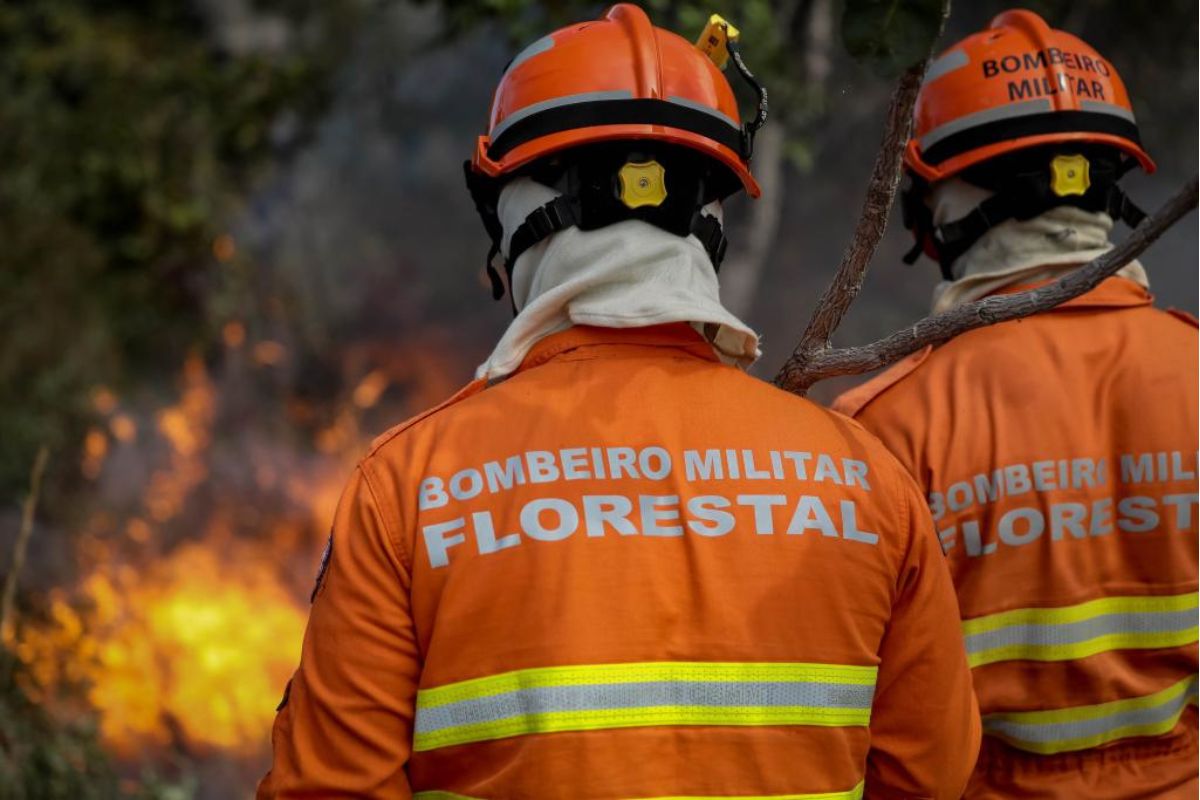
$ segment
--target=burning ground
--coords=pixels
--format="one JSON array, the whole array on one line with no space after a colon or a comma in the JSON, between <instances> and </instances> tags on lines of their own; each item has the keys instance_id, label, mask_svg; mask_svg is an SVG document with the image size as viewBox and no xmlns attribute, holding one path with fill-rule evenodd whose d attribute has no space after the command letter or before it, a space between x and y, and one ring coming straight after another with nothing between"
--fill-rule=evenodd
<instances>
[{"instance_id":1,"label":"burning ground","mask_svg":"<svg viewBox=\"0 0 1200 800\"><path fill-rule=\"evenodd\" d=\"M21 662L19 681L23 693L60 720L90 720L104 749L115 758L123 792L132 796L219 798L247 795L269 762L269 733L278 700L298 660L312 580L342 483L374 434L454 390L442 366L418 355L401 356L373 346L343 353L338 403L316 404L289 390L274 408L244 390L248 379L288 368L290 349L273 341L250 342L239 322L225 325L223 350L213 368L194 355L181 366L174 395L164 404L122 399L103 386L91 393L97 424L86 434L79 471L96 489L76 535L56 538L73 542L71 582L34 591L42 602L3 631L5 645Z\"/></svg>"}]
</instances>

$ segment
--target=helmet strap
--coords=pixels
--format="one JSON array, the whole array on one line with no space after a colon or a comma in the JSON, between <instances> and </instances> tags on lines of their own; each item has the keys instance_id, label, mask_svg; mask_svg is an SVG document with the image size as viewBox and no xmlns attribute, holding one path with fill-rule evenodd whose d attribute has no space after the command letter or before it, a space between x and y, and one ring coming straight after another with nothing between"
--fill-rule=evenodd
<instances>
[{"instance_id":1,"label":"helmet strap","mask_svg":"<svg viewBox=\"0 0 1200 800\"><path fill-rule=\"evenodd\" d=\"M733 63L743 81L747 83L756 94L758 99L755 117L742 126L742 156L747 162L752 158L754 139L758 131L766 123L768 115L768 96L766 88L757 80L745 63L741 54L739 42L735 39L729 39L726 44L726 48Z\"/></svg>"},{"instance_id":2,"label":"helmet strap","mask_svg":"<svg viewBox=\"0 0 1200 800\"><path fill-rule=\"evenodd\" d=\"M628 204L618 197L615 172L623 165L646 166L645 162L634 163L619 149L605 151L593 149L576 157L531 169L529 176L559 192L559 196L532 211L513 232L503 264L504 279L496 262L505 233L497 211L502 181L472 171L469 161L464 167L466 182L491 243L485 262L494 300L500 300L507 286L511 298L513 270L517 259L527 250L552 235L566 229L593 230L630 219L641 220L677 236L695 235L718 273L728 245L720 220L701 211L706 203L723 195L727 180L706 170L695 156L665 152L647 154L643 157L660 159L668 165L665 171L657 161L652 161L666 181L661 200L655 204Z\"/></svg>"},{"instance_id":3,"label":"helmet strap","mask_svg":"<svg viewBox=\"0 0 1200 800\"><path fill-rule=\"evenodd\" d=\"M902 208L905 226L913 232L916 242L903 258L904 263L913 264L923 252L938 261L943 278L948 281L956 280L952 264L992 228L1011 219L1029 220L1059 206L1070 206L1093 212L1105 212L1116 221L1122 221L1134 228L1147 216L1116 183L1128 169L1119 167L1113 170L1096 170L1089 187L1084 193L1061 196L1052 189L1052 178L1048 170L1018 174L1006 180L994 193L962 218L940 225L934 225L931 211L926 202L929 184L915 177L902 193Z\"/></svg>"},{"instance_id":4,"label":"helmet strap","mask_svg":"<svg viewBox=\"0 0 1200 800\"><path fill-rule=\"evenodd\" d=\"M604 215L592 214L585 228L582 224L583 214L578 196L562 195L539 207L529 214L512 235L509 245L509 252L504 264L505 272L511 287L513 269L518 258L527 250L555 233L574 227L584 230L593 230L625 220L643 218L634 214L609 213ZM696 209L687 225L687 233L697 237L713 265L715 272L719 273L728 243L721 224L716 218ZM643 220L678 236L679 231L648 220Z\"/></svg>"}]
</instances>

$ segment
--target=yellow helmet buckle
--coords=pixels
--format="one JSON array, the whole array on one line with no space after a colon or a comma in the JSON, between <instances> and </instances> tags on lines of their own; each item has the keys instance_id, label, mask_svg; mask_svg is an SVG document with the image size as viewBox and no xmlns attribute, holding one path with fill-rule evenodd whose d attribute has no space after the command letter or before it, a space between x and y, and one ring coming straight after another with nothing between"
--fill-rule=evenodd
<instances>
[{"instance_id":1,"label":"yellow helmet buckle","mask_svg":"<svg viewBox=\"0 0 1200 800\"><path fill-rule=\"evenodd\" d=\"M655 160L646 162L629 162L622 166L618 173L620 193L619 198L628 208L633 209L645 206L660 206L667 198L667 189L665 185L665 168Z\"/></svg>"},{"instance_id":2,"label":"yellow helmet buckle","mask_svg":"<svg viewBox=\"0 0 1200 800\"><path fill-rule=\"evenodd\" d=\"M1085 156L1078 154L1058 155L1051 160L1051 180L1050 187L1054 194L1060 197L1071 195L1084 195L1090 186L1090 164Z\"/></svg>"}]
</instances>

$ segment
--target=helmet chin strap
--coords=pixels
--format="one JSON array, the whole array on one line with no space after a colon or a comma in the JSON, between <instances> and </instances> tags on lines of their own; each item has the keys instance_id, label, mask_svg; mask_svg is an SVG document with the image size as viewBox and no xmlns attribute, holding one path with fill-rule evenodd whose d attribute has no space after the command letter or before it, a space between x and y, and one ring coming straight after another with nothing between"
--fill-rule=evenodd
<instances>
[{"instance_id":1,"label":"helmet chin strap","mask_svg":"<svg viewBox=\"0 0 1200 800\"><path fill-rule=\"evenodd\" d=\"M628 143L621 145L608 145L568 155L559 161L530 168L528 176L559 194L530 212L511 234L506 250L502 249L504 230L499 217L500 182L480 176L467 163L464 167L465 179L492 243L484 263L496 301L503 297L507 285L510 290L514 265L519 257L531 247L565 229L594 230L627 220L640 220L679 237L696 236L717 273L728 247L721 221L703 208L729 192L730 176L717 172L698 155ZM503 279L496 257L503 254Z\"/></svg>"},{"instance_id":2,"label":"helmet chin strap","mask_svg":"<svg viewBox=\"0 0 1200 800\"><path fill-rule=\"evenodd\" d=\"M1003 180L993 194L961 218L941 225L934 225L932 212L925 201L930 184L912 175L901 197L904 225L914 232L915 244L903 257L904 263L912 265L923 252L938 262L945 280L954 281L953 263L992 228L1012 219L1024 221L1038 216L1055 207L1066 205L1094 212L1104 212L1134 228L1146 217L1144 213L1116 183L1133 164L1108 166L1100 162L1086 163L1088 178L1087 186L1076 184L1065 187L1063 178L1053 168L1015 174Z\"/></svg>"},{"instance_id":3,"label":"helmet chin strap","mask_svg":"<svg viewBox=\"0 0 1200 800\"><path fill-rule=\"evenodd\" d=\"M635 214L622 215L618 214L607 220L593 220L593 224L583 228L581 222L583 217L578 196L562 195L532 211L512 235L504 268L511 282L512 269L517 259L528 249L551 235L571 227L578 227L582 230L592 230L629 219L643 219ZM700 241L718 273L727 248L727 240L723 233L722 225L716 218L696 209L691 216L685 235L695 235ZM678 228L656 225L664 230L679 235Z\"/></svg>"}]
</instances>

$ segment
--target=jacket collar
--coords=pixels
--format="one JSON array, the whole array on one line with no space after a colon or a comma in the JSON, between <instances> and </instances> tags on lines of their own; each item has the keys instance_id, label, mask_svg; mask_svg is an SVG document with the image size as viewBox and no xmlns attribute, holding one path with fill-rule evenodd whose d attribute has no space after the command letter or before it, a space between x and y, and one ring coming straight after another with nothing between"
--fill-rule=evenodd
<instances>
[{"instance_id":1,"label":"jacket collar","mask_svg":"<svg viewBox=\"0 0 1200 800\"><path fill-rule=\"evenodd\" d=\"M526 356L517 372L521 372L544 363L564 354L582 348L606 347L633 348L670 348L682 351L703 360L720 362L710 344L688 323L671 323L661 325L633 328L607 328L588 326L576 326L544 338L535 345Z\"/></svg>"},{"instance_id":2,"label":"jacket collar","mask_svg":"<svg viewBox=\"0 0 1200 800\"><path fill-rule=\"evenodd\" d=\"M1151 305L1154 299L1147 289L1128 279L1114 276L1106 279L1093 289L1050 310L1052 312L1073 308L1119 308ZM993 295L1011 294L1051 284L1056 279L1049 279L1044 281L1007 286L994 292Z\"/></svg>"}]
</instances>

